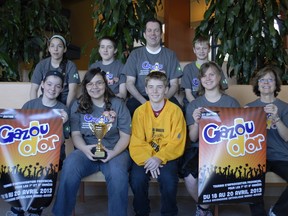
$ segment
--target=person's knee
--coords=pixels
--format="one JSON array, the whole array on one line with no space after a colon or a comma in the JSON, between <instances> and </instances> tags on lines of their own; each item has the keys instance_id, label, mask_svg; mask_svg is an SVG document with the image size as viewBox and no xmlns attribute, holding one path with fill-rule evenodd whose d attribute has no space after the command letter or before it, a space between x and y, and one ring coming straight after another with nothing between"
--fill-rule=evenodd
<instances>
[{"instance_id":1,"label":"person's knee","mask_svg":"<svg viewBox=\"0 0 288 216\"><path fill-rule=\"evenodd\" d=\"M142 188L146 186L148 187L149 183L149 179L147 179L147 177L143 175L132 175L134 176L130 176L130 180L129 180L131 188L134 190L138 188L142 189Z\"/></svg>"},{"instance_id":2,"label":"person's knee","mask_svg":"<svg viewBox=\"0 0 288 216\"><path fill-rule=\"evenodd\" d=\"M115 193L120 195L122 192L123 194L123 192L128 194L128 187L129 183L128 182L128 178L117 178L116 176L115 180L117 181L111 181L107 184L111 185L108 187L111 188L112 191L111 191L114 195Z\"/></svg>"}]
</instances>

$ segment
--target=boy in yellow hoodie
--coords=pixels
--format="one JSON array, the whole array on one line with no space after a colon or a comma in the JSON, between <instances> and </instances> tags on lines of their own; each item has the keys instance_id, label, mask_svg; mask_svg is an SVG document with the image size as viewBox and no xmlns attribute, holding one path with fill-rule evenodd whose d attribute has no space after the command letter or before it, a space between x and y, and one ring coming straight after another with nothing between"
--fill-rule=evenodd
<instances>
[{"instance_id":1,"label":"boy in yellow hoodie","mask_svg":"<svg viewBox=\"0 0 288 216\"><path fill-rule=\"evenodd\" d=\"M134 196L133 207L137 216L149 215L150 209L148 194L149 184L150 177L156 178L160 185L161 201L161 215L177 215L178 211L176 199L178 180L178 159L184 152L186 137L186 123L182 112L180 108L165 98L165 95L168 91L168 87L167 76L162 72L156 71L148 74L145 80L145 90L150 100L137 108L133 116L132 123L132 134L129 147L131 157L133 160L130 176L130 183Z\"/></svg>"}]
</instances>

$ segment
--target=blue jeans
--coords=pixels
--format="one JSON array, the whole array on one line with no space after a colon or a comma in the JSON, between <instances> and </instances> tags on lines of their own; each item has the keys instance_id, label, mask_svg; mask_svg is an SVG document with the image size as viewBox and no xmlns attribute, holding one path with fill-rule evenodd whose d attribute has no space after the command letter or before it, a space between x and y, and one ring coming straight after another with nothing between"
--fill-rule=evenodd
<instances>
[{"instance_id":1,"label":"blue jeans","mask_svg":"<svg viewBox=\"0 0 288 216\"><path fill-rule=\"evenodd\" d=\"M287 182L288 182L288 161L267 161L267 171L269 171L273 172L281 177ZM288 189L287 186L275 204L273 208L273 213L274 213L278 216L285 216L287 215L288 207ZM261 216L266 215L264 208L264 201L261 202L252 204L251 203L250 208L252 216Z\"/></svg>"},{"instance_id":2,"label":"blue jeans","mask_svg":"<svg viewBox=\"0 0 288 216\"><path fill-rule=\"evenodd\" d=\"M174 216L178 214L177 202L176 200L178 183L177 166L177 160L167 162L160 170L160 175L157 180L158 181L161 195L161 216ZM130 185L134 195L133 204L134 210L137 216L144 216L149 215L150 211L150 201L148 195L150 175L145 173L144 166L139 166L133 162L130 173Z\"/></svg>"},{"instance_id":3,"label":"blue jeans","mask_svg":"<svg viewBox=\"0 0 288 216\"><path fill-rule=\"evenodd\" d=\"M100 171L104 174L107 186L108 196L108 216L127 216L128 200L128 177L129 159L129 155L127 150L105 163L98 161L92 161L88 159L84 153L79 150L74 150L65 160L63 166L56 198L52 211L55 216L70 216L75 206L77 193L80 185L81 179L94 173Z\"/></svg>"}]
</instances>

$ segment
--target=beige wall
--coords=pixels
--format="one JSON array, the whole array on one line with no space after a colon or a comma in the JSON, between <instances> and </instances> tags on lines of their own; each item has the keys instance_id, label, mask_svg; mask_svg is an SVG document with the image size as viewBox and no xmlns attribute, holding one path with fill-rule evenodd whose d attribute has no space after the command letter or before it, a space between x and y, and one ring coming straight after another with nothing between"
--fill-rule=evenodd
<instances>
[{"instance_id":1,"label":"beige wall","mask_svg":"<svg viewBox=\"0 0 288 216\"><path fill-rule=\"evenodd\" d=\"M17 83L9 82L1 82L0 89L0 108L21 108L24 103L29 100L30 84L29 82L21 82ZM257 98L252 91L252 86L248 85L230 85L228 91L227 89L227 94L228 94L236 98L243 107L246 103L247 103L256 99ZM287 102L288 102L288 98L287 96L288 90L288 86L282 86L281 91L279 94L278 98L279 98ZM85 71L81 71L83 72L80 72L82 78Z\"/></svg>"}]
</instances>

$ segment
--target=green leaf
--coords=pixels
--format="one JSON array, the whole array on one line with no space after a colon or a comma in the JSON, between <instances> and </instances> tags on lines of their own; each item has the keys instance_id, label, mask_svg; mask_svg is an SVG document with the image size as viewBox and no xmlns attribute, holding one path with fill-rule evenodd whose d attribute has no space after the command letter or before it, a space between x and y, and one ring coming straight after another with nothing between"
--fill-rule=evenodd
<instances>
[{"instance_id":1,"label":"green leaf","mask_svg":"<svg viewBox=\"0 0 288 216\"><path fill-rule=\"evenodd\" d=\"M204 19L196 29L196 35L204 34L208 35L212 35L216 38L221 41L221 43L218 48L215 61L221 65L227 52L229 55L227 65L232 68L228 75L236 76L237 82L242 84L248 84L255 68L263 66L264 62L272 62L282 68L284 63L287 68L288 55L283 46L283 40L274 28L274 20L278 15L281 9L281 5L284 0L280 1L280 6L276 0L262 1L233 0L221 1L214 1L205 1L210 3L209 12L206 11L206 15ZM282 24L281 37L288 33L288 19L284 19ZM288 18L288 10L284 12Z\"/></svg>"},{"instance_id":2,"label":"green leaf","mask_svg":"<svg viewBox=\"0 0 288 216\"><path fill-rule=\"evenodd\" d=\"M94 35L97 38L107 35L113 36L118 42L118 56L124 61L127 59L123 56L123 52L128 48L132 48L134 40L143 40L143 34L142 34L145 24L146 18L157 17L156 7L161 7L162 3L156 0L152 0L148 1L144 0L135 1L129 0L108 0L106 1L94 0L93 6L96 8L98 7L97 12L92 13L92 18L96 19L97 21L95 26ZM99 14L102 14L101 19L99 19ZM90 56L90 59L94 56Z\"/></svg>"}]
</instances>

